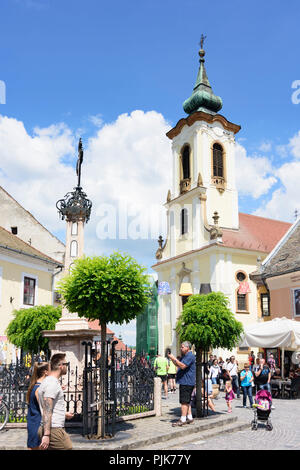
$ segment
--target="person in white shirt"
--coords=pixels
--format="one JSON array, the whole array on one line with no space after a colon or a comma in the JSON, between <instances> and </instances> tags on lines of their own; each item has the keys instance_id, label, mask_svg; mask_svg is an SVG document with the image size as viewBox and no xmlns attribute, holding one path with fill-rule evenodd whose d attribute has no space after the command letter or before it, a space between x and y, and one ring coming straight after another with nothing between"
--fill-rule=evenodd
<instances>
[{"instance_id":1,"label":"person in white shirt","mask_svg":"<svg viewBox=\"0 0 300 470\"><path fill-rule=\"evenodd\" d=\"M211 379L212 383L213 384L217 384L220 374L221 370L218 364L218 360L216 359L214 359L209 371L209 378Z\"/></svg>"},{"instance_id":2,"label":"person in white shirt","mask_svg":"<svg viewBox=\"0 0 300 470\"><path fill-rule=\"evenodd\" d=\"M236 361L234 356L231 356L230 359L229 363L227 364L226 369L229 373L231 378L233 390L237 394L237 398L240 398L240 390L238 374L238 365Z\"/></svg>"},{"instance_id":3,"label":"person in white shirt","mask_svg":"<svg viewBox=\"0 0 300 470\"><path fill-rule=\"evenodd\" d=\"M65 360L66 355L63 353L58 353L53 355L50 361L50 373L43 381L38 390L38 394L42 417L42 424L39 430L39 435L41 439L40 449L45 450L72 450L72 443L69 436L64 429L65 425L65 419L71 419L74 415L71 413L66 413L64 397L59 378L67 373L67 368L68 364Z\"/></svg>"}]
</instances>

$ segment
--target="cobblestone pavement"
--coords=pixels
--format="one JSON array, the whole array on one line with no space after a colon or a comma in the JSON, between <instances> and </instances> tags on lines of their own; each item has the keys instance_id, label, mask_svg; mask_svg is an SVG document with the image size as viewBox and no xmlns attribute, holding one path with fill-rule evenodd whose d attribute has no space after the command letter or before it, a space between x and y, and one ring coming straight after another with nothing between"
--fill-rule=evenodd
<instances>
[{"instance_id":1,"label":"cobblestone pavement","mask_svg":"<svg viewBox=\"0 0 300 470\"><path fill-rule=\"evenodd\" d=\"M242 399L235 399L233 403L233 411L232 415L238 415L239 419L245 421L249 420L249 429L244 430L231 433L220 434L206 439L205 436L197 434L193 435L188 443L180 444L180 439L176 442L169 443L169 449L178 450L225 450L229 449L236 450L300 450L300 399L294 400L279 400L274 399L273 403L275 407L270 416L273 426L273 431L267 431L263 423L259 423L258 431L252 431L250 425L253 415L253 410L242 408ZM221 411L226 409L226 403L221 392L221 398L215 402L217 410ZM155 448L150 446L147 449Z\"/></svg>"},{"instance_id":2,"label":"cobblestone pavement","mask_svg":"<svg viewBox=\"0 0 300 470\"><path fill-rule=\"evenodd\" d=\"M150 417L133 420L128 421L119 425L115 437L111 439L101 440L89 440L83 437L78 428L66 430L70 434L74 449L91 450L99 450L104 449L111 450L120 448L126 448L128 445L134 448L137 442L144 441L146 447L146 441L155 439L163 442L169 435L173 435L184 432L182 428L178 429L171 426L172 422L177 420L180 416L180 409L178 393L172 395L170 394L167 400L162 400L162 411L163 415L160 417ZM6 428L0 432L0 450L5 450L26 449L27 432L26 428ZM217 424L221 426L220 422L228 420L229 416L224 413L220 413L216 416L212 415L204 420L200 420L197 425Z\"/></svg>"},{"instance_id":3,"label":"cobblestone pavement","mask_svg":"<svg viewBox=\"0 0 300 470\"><path fill-rule=\"evenodd\" d=\"M209 438L205 437L206 432L191 434L183 444L181 436L167 442L160 444L148 444L138 449L153 450L197 450L218 449L222 450L233 449L250 450L254 449L287 450L300 449L300 400L274 400L275 409L271 413L273 431L267 431L261 422L257 431L251 431L250 424L253 417L253 410L242 408L242 399L234 399L233 404L233 413L228 415L223 391L215 402L218 417L211 416L205 420L206 423L234 416L238 417L238 422L249 422L249 429L221 434ZM178 432L178 428L172 428L170 423L180 417L180 410L177 391L176 395L170 395L168 399L163 401L163 416L140 419L124 423L122 431L116 434L116 439L103 441L89 441L80 435L80 431L74 429L69 431L75 449L92 450L113 449L128 442L134 442L142 438L161 435L163 442L164 435ZM26 449L27 429L6 429L0 431L0 449Z\"/></svg>"}]
</instances>

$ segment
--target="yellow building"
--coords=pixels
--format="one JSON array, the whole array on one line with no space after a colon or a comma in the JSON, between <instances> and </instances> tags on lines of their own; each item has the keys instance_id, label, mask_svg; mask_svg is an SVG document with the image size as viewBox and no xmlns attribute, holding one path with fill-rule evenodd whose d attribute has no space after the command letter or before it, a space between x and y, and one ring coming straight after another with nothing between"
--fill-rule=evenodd
<instances>
[{"instance_id":1,"label":"yellow building","mask_svg":"<svg viewBox=\"0 0 300 470\"><path fill-rule=\"evenodd\" d=\"M7 342L5 331L9 323L13 318L12 313L14 309L27 308L37 305L51 305L55 302L53 297L54 289L54 282L56 274L60 272L62 268L62 264L41 252L0 226L0 363L9 362L14 359L17 352L13 346Z\"/></svg>"},{"instance_id":2,"label":"yellow building","mask_svg":"<svg viewBox=\"0 0 300 470\"><path fill-rule=\"evenodd\" d=\"M192 95L184 103L183 107L188 116L182 119L166 134L172 141L172 187L168 192L166 205L168 234L165 242L159 240L159 247L156 253L157 262L152 268L158 273L158 283L167 282L171 293L159 296L159 351L162 355L168 346L177 355L179 351L179 346L175 331L176 322L188 295L210 291L222 291L230 300L231 308L239 321L246 325L257 321L258 315L256 286L248 276L256 269L258 256L263 260L291 225L286 223L241 213L238 210L238 194L235 178L235 137L241 127L229 121L217 112L222 108L222 99L213 93L204 65L205 52L202 48L199 53L200 57L200 65L196 82ZM249 351L234 351L244 362ZM229 356L229 351L213 351L224 359Z\"/></svg>"}]
</instances>

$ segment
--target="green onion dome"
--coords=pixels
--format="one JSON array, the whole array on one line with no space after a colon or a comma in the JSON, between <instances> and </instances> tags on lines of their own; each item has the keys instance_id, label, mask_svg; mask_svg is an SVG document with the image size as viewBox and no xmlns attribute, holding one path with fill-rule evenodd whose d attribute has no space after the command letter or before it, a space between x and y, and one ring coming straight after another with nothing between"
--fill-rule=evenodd
<instances>
[{"instance_id":1,"label":"green onion dome","mask_svg":"<svg viewBox=\"0 0 300 470\"><path fill-rule=\"evenodd\" d=\"M200 60L200 65L195 86L192 95L183 103L183 107L184 111L188 114L192 114L193 112L200 111L206 112L212 114L216 114L222 107L222 101L221 97L215 95L213 92L207 76L204 64L205 60L204 61L205 51L201 48L199 52Z\"/></svg>"}]
</instances>

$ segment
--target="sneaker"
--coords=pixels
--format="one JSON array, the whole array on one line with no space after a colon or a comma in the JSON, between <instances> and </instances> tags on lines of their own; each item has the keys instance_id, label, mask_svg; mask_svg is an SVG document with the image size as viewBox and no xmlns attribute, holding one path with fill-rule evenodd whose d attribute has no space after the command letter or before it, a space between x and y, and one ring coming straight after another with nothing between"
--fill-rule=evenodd
<instances>
[{"instance_id":1,"label":"sneaker","mask_svg":"<svg viewBox=\"0 0 300 470\"><path fill-rule=\"evenodd\" d=\"M232 410L228 410L228 413L232 413Z\"/></svg>"},{"instance_id":2,"label":"sneaker","mask_svg":"<svg viewBox=\"0 0 300 470\"><path fill-rule=\"evenodd\" d=\"M172 422L172 427L181 426L183 426L187 424L186 420L185 422L180 421L182 420L180 418L177 422L173 423Z\"/></svg>"},{"instance_id":3,"label":"sneaker","mask_svg":"<svg viewBox=\"0 0 300 470\"><path fill-rule=\"evenodd\" d=\"M189 424L192 424L194 421L194 419L189 419L188 417L186 421L188 425Z\"/></svg>"}]
</instances>

